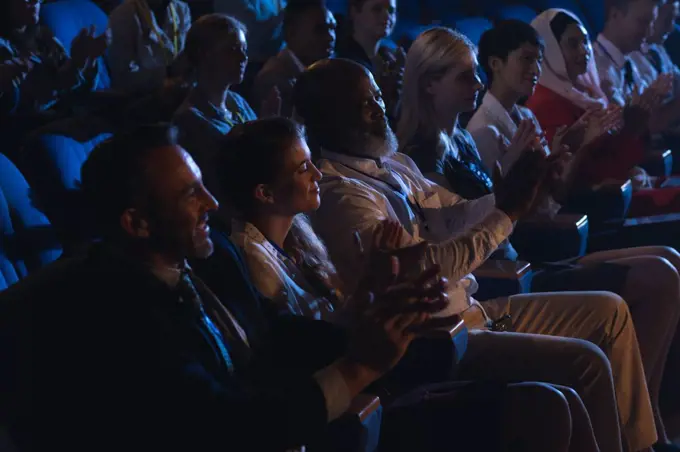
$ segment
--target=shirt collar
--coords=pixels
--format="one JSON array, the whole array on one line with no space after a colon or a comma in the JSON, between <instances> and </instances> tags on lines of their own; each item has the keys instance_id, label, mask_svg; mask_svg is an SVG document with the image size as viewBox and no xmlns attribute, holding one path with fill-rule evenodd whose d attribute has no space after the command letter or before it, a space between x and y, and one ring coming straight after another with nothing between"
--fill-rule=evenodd
<instances>
[{"instance_id":1,"label":"shirt collar","mask_svg":"<svg viewBox=\"0 0 680 452\"><path fill-rule=\"evenodd\" d=\"M616 45L615 45L601 33L597 36L597 42L601 47L607 55L607 56L611 58L613 62L618 68L622 68L624 65L626 60L626 56L622 53Z\"/></svg>"},{"instance_id":2,"label":"shirt collar","mask_svg":"<svg viewBox=\"0 0 680 452\"><path fill-rule=\"evenodd\" d=\"M487 91L483 98L482 105L484 108L484 113L487 117L487 123L497 127L501 127L503 133L510 136L506 138L510 139L514 133L517 127L510 115L510 114L495 96L491 92ZM512 109L519 109L516 104Z\"/></svg>"},{"instance_id":3,"label":"shirt collar","mask_svg":"<svg viewBox=\"0 0 680 452\"><path fill-rule=\"evenodd\" d=\"M374 159L338 153L322 149L321 154L322 159L325 159L339 163L366 174L373 176L377 176L388 171L381 165L385 162L390 158L383 158L378 161ZM379 161L382 164L378 165Z\"/></svg>"}]
</instances>

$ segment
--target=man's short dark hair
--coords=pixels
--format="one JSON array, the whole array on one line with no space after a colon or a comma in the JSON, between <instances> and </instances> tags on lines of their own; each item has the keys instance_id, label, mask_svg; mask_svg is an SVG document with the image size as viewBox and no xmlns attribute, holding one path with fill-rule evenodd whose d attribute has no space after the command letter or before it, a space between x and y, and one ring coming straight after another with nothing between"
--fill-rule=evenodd
<instances>
[{"instance_id":1,"label":"man's short dark hair","mask_svg":"<svg viewBox=\"0 0 680 452\"><path fill-rule=\"evenodd\" d=\"M125 210L135 206L137 200L147 194L147 170L149 166L148 158L152 150L177 145L177 129L170 124L142 125L124 133L117 134L97 146L92 152L81 169L80 193L86 209L91 216L93 231L96 235L105 236L120 234L120 216Z\"/></svg>"},{"instance_id":2,"label":"man's short dark hair","mask_svg":"<svg viewBox=\"0 0 680 452\"><path fill-rule=\"evenodd\" d=\"M510 53L518 49L525 44L529 44L538 47L542 50L544 46L543 40L538 33L531 25L519 20L505 20L500 22L493 28L482 34L478 47L479 51L479 63L486 73L489 86L491 85L493 74L489 64L490 58L496 57L506 61Z\"/></svg>"},{"instance_id":3,"label":"man's short dark hair","mask_svg":"<svg viewBox=\"0 0 680 452\"><path fill-rule=\"evenodd\" d=\"M289 0L284 9L283 16L283 28L284 34L296 26L299 20L310 10L315 10L326 9L326 0Z\"/></svg>"}]
</instances>

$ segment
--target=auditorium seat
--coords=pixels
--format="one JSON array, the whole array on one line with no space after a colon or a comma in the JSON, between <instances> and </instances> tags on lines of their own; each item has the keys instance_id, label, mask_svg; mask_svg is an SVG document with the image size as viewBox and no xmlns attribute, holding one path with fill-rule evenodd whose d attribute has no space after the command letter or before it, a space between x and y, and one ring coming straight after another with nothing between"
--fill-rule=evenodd
<instances>
[{"instance_id":1,"label":"auditorium seat","mask_svg":"<svg viewBox=\"0 0 680 452\"><path fill-rule=\"evenodd\" d=\"M507 20L509 19L520 20L529 24L536 16L536 11L525 5L509 5L498 8L487 14L491 17L497 20Z\"/></svg>"},{"instance_id":2,"label":"auditorium seat","mask_svg":"<svg viewBox=\"0 0 680 452\"><path fill-rule=\"evenodd\" d=\"M25 178L12 162L5 156L0 153L0 232L2 239L0 246L0 290L16 282L33 271L56 260L61 254L61 247L47 217L35 207L32 201L33 194Z\"/></svg>"},{"instance_id":3,"label":"auditorium seat","mask_svg":"<svg viewBox=\"0 0 680 452\"><path fill-rule=\"evenodd\" d=\"M72 203L73 199L72 195L80 180L81 167L96 145L111 136L112 128L106 121L94 118L71 118L51 124L40 130L30 138L24 150L20 165L35 192L35 201L46 214L59 234L63 244L82 237L82 215Z\"/></svg>"}]
</instances>

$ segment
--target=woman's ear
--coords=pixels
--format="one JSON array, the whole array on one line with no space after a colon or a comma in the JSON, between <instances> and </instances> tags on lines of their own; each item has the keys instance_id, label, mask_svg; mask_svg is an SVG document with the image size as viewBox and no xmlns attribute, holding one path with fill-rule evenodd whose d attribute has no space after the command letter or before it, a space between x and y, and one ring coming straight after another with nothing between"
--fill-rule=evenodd
<instances>
[{"instance_id":1,"label":"woman's ear","mask_svg":"<svg viewBox=\"0 0 680 452\"><path fill-rule=\"evenodd\" d=\"M254 189L254 196L256 200L262 203L267 204L272 204L275 202L273 192L268 184L258 184Z\"/></svg>"},{"instance_id":2,"label":"woman's ear","mask_svg":"<svg viewBox=\"0 0 680 452\"><path fill-rule=\"evenodd\" d=\"M120 217L120 225L125 232L132 237L139 238L149 238L150 234L148 221L141 215L140 211L133 209L126 209Z\"/></svg>"}]
</instances>

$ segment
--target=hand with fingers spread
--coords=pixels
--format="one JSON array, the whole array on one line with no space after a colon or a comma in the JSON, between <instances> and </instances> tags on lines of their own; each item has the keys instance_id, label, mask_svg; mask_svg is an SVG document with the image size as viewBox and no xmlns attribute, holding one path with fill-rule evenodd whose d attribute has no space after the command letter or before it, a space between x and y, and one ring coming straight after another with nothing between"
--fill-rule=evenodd
<instances>
[{"instance_id":1,"label":"hand with fingers spread","mask_svg":"<svg viewBox=\"0 0 680 452\"><path fill-rule=\"evenodd\" d=\"M279 88L277 86L273 86L269 92L267 96L262 102L260 112L261 112L260 117L266 117L278 116L280 115L282 100Z\"/></svg>"},{"instance_id":2,"label":"hand with fingers spread","mask_svg":"<svg viewBox=\"0 0 680 452\"><path fill-rule=\"evenodd\" d=\"M13 58L0 64L0 88L4 90L8 89L15 80L24 80L33 67L35 63L33 59L29 57L30 58Z\"/></svg>"},{"instance_id":3,"label":"hand with fingers spread","mask_svg":"<svg viewBox=\"0 0 680 452\"><path fill-rule=\"evenodd\" d=\"M351 362L365 366L377 374L382 374L394 367L403 356L411 341L419 334L426 334L430 328L425 326L433 314L445 308L448 303L446 292L447 284L445 280L438 278L439 268L435 266L419 274L417 278L395 285L385 287L381 292L367 292L361 300L356 300L361 306L351 328L347 359Z\"/></svg>"},{"instance_id":4,"label":"hand with fingers spread","mask_svg":"<svg viewBox=\"0 0 680 452\"><path fill-rule=\"evenodd\" d=\"M498 163L494 169L493 177L495 190L496 207L508 215L511 220L516 221L530 211L542 186L548 170L548 161L542 152L530 150L524 152L507 173L503 177Z\"/></svg>"},{"instance_id":5,"label":"hand with fingers spread","mask_svg":"<svg viewBox=\"0 0 680 452\"><path fill-rule=\"evenodd\" d=\"M366 290L370 291L396 281L400 281L410 275L418 274L421 270L421 263L424 259L427 250L428 242L422 242L415 245L402 247L402 239L406 232L403 227L398 221L387 219L379 224L373 234L373 240L370 254L366 256L359 232L354 233L355 243L363 257L369 260L367 266L368 272L360 284L360 290ZM399 264L399 271L394 274L394 264L397 260Z\"/></svg>"},{"instance_id":6,"label":"hand with fingers spread","mask_svg":"<svg viewBox=\"0 0 680 452\"><path fill-rule=\"evenodd\" d=\"M525 119L520 122L515 133L509 142L503 137L501 135L500 139L502 154L509 154L513 155L521 153L528 149L533 149L537 147L537 143L541 140L538 136L535 123L529 119Z\"/></svg>"}]
</instances>

